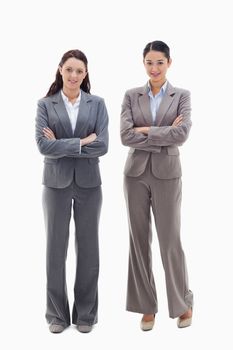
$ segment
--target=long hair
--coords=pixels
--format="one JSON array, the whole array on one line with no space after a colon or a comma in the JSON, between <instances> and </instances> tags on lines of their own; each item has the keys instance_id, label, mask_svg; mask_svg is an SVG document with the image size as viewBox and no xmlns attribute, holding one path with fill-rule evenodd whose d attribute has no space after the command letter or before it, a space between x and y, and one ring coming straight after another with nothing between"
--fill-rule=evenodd
<instances>
[{"instance_id":1,"label":"long hair","mask_svg":"<svg viewBox=\"0 0 233 350\"><path fill-rule=\"evenodd\" d=\"M84 63L87 73L80 87L83 91L89 94L90 94L91 85L90 84L88 70L88 63L87 58L83 52L79 50L75 49L77 50L70 50L65 53L62 58L59 64L59 67L62 67L65 62L70 58L75 58L82 61ZM56 73L55 80L51 85L46 95L46 97L50 96L55 94L63 88L63 82L62 77L58 68Z\"/></svg>"}]
</instances>

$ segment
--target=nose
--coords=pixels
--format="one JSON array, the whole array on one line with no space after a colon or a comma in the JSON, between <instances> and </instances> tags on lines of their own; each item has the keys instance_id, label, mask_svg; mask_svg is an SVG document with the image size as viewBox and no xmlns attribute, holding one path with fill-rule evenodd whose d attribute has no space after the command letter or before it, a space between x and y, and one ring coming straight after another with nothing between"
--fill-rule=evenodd
<instances>
[{"instance_id":1,"label":"nose","mask_svg":"<svg viewBox=\"0 0 233 350\"><path fill-rule=\"evenodd\" d=\"M151 70L152 73L157 73L158 71L157 67L153 66Z\"/></svg>"},{"instance_id":2,"label":"nose","mask_svg":"<svg viewBox=\"0 0 233 350\"><path fill-rule=\"evenodd\" d=\"M158 65L155 61L152 66L154 70L155 69L158 69L159 66Z\"/></svg>"},{"instance_id":3,"label":"nose","mask_svg":"<svg viewBox=\"0 0 233 350\"><path fill-rule=\"evenodd\" d=\"M71 73L71 77L77 77L77 74L75 70L74 69Z\"/></svg>"}]
</instances>

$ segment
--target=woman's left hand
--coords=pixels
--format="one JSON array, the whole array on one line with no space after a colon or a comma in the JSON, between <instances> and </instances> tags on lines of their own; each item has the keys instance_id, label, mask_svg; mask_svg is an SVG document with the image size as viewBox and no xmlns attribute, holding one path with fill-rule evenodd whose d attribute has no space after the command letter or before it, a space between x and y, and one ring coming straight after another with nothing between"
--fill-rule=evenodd
<instances>
[{"instance_id":1,"label":"woman's left hand","mask_svg":"<svg viewBox=\"0 0 233 350\"><path fill-rule=\"evenodd\" d=\"M46 127L48 128L43 128L43 132L45 137L50 140L56 140L56 138L53 132L50 128Z\"/></svg>"},{"instance_id":2,"label":"woman's left hand","mask_svg":"<svg viewBox=\"0 0 233 350\"><path fill-rule=\"evenodd\" d=\"M142 133L146 135L148 135L150 128L151 127L134 127L134 131L137 133Z\"/></svg>"}]
</instances>

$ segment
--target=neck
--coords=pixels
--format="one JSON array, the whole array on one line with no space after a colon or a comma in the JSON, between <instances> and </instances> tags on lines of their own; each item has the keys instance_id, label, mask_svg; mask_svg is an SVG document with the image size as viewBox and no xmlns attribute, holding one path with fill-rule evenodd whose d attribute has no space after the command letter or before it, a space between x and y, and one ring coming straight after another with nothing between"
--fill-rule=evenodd
<instances>
[{"instance_id":1,"label":"neck","mask_svg":"<svg viewBox=\"0 0 233 350\"><path fill-rule=\"evenodd\" d=\"M76 90L71 90L64 87L63 88L62 90L63 92L70 101L76 100L78 97L80 93L80 89Z\"/></svg>"},{"instance_id":2,"label":"neck","mask_svg":"<svg viewBox=\"0 0 233 350\"><path fill-rule=\"evenodd\" d=\"M151 88L153 94L157 94L160 90L163 85L166 81L166 79L162 80L164 81L154 82L150 80L150 84Z\"/></svg>"}]
</instances>

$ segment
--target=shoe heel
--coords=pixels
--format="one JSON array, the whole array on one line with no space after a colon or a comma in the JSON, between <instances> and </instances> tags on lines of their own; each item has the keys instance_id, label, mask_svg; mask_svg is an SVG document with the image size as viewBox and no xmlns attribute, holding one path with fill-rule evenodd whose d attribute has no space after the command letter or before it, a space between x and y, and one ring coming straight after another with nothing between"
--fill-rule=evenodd
<instances>
[{"instance_id":1,"label":"shoe heel","mask_svg":"<svg viewBox=\"0 0 233 350\"><path fill-rule=\"evenodd\" d=\"M191 326L192 322L192 317L193 315L191 317L183 319L179 317L177 321L177 324L178 328L183 328ZM193 307L191 307L192 313L193 314Z\"/></svg>"}]
</instances>

